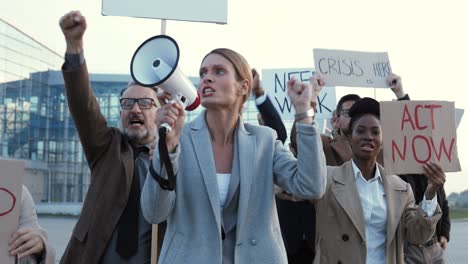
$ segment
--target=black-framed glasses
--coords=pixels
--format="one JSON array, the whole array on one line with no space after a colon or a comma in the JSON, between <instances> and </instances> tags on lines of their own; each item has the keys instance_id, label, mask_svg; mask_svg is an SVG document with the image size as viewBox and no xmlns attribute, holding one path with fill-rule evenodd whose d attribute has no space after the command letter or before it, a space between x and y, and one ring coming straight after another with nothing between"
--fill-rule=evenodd
<instances>
[{"instance_id":1,"label":"black-framed glasses","mask_svg":"<svg viewBox=\"0 0 468 264\"><path fill-rule=\"evenodd\" d=\"M342 109L340 112L340 116L349 117L349 109Z\"/></svg>"},{"instance_id":2,"label":"black-framed glasses","mask_svg":"<svg viewBox=\"0 0 468 264\"><path fill-rule=\"evenodd\" d=\"M149 109L154 105L156 108L157 106L154 100L150 98L121 98L120 100L120 104L122 109L128 110L132 109L135 103L138 103L139 108L142 109Z\"/></svg>"}]
</instances>

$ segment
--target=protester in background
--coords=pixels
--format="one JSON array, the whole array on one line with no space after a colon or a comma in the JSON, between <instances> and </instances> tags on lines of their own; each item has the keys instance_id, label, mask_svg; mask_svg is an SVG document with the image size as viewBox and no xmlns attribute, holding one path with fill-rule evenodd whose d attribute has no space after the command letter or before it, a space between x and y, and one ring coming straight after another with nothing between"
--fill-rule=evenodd
<instances>
[{"instance_id":1,"label":"protester in background","mask_svg":"<svg viewBox=\"0 0 468 264\"><path fill-rule=\"evenodd\" d=\"M254 97L256 106L259 112L259 116L258 117L260 125L264 125L269 127L276 131L278 139L284 144L287 138L287 132L283 122L279 114L261 85L259 76L258 72L254 69L252 69L253 82L252 89L252 94Z\"/></svg>"},{"instance_id":2,"label":"protester in background","mask_svg":"<svg viewBox=\"0 0 468 264\"><path fill-rule=\"evenodd\" d=\"M148 175L143 190L141 199L144 215L150 222L157 223L167 219L167 230L161 254L160 263L257 263L287 263L276 212L274 197L274 183L299 197L321 197L325 183L325 164L318 131L312 124L314 111L310 106L310 102L315 94L310 86L302 86L293 80L289 84L288 94L295 109L298 122L298 137L300 158L296 160L281 142L271 128L244 123L242 119L242 108L250 93L253 77L247 61L238 53L229 49L215 49L206 55L201 64L199 90L202 105L206 108L194 121L184 125L185 114L179 103L167 104L158 111L157 123L167 123L173 128L165 137L176 180L175 190L169 190L160 182L167 178L167 170L161 170L159 175ZM161 153L155 151L153 158L153 168L160 168Z\"/></svg>"},{"instance_id":3,"label":"protester in background","mask_svg":"<svg viewBox=\"0 0 468 264\"><path fill-rule=\"evenodd\" d=\"M19 218L19 223L17 231L14 233L9 241L9 253L13 256L17 256L17 263L22 264L55 264L55 250L48 244L46 232L39 225L34 202L29 190L23 185L22 189Z\"/></svg>"},{"instance_id":4,"label":"protester in background","mask_svg":"<svg viewBox=\"0 0 468 264\"><path fill-rule=\"evenodd\" d=\"M444 188L443 185L437 192L437 202L441 209L442 213L441 218L436 227L436 231L430 240L422 244L413 244L408 241L405 244L405 262L408 264L436 264L445 263L445 250L447 247L450 236L450 230L451 226L449 214L449 207ZM398 176L411 185L416 203L420 203L424 196L424 192L429 184L428 179L422 174L407 174ZM392 75L389 80L390 83L395 83L395 87L397 87L401 96L405 100L410 100L409 95L403 92L403 87L401 78L396 75Z\"/></svg>"},{"instance_id":5,"label":"protester in background","mask_svg":"<svg viewBox=\"0 0 468 264\"><path fill-rule=\"evenodd\" d=\"M326 127L327 132L327 136L328 134L332 139L336 135L338 127L337 117L337 113L336 109L332 111L332 117L329 121L329 125L331 128Z\"/></svg>"},{"instance_id":6,"label":"protester in background","mask_svg":"<svg viewBox=\"0 0 468 264\"><path fill-rule=\"evenodd\" d=\"M108 126L92 90L83 53L83 38L86 28L86 21L79 11L73 11L60 18L60 25L66 41L65 63L62 67L69 109L78 132L85 155L91 171L91 182L82 209L80 217L74 229L68 245L60 263L150 263L151 257L152 226L143 217L140 205L141 186L145 179L150 163L148 151L157 138L156 115L159 105L156 90L138 85L132 82L121 92L120 106L121 129Z\"/></svg>"}]
</instances>

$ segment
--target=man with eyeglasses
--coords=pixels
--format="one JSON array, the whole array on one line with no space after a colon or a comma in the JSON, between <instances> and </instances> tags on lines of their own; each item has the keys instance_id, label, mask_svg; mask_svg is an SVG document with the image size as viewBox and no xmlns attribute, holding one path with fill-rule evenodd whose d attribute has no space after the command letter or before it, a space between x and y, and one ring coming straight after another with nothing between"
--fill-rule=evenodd
<instances>
[{"instance_id":1,"label":"man with eyeglasses","mask_svg":"<svg viewBox=\"0 0 468 264\"><path fill-rule=\"evenodd\" d=\"M62 68L64 78L69 109L74 120L91 173L91 181L81 213L60 263L151 263L151 249L152 227L143 216L140 205L140 193L147 174L150 162L149 152L150 148L157 138L156 114L159 106L157 90L141 86L132 82L121 92L120 105L121 128L110 127L101 113L100 108L91 88L86 65L83 54L83 37L86 27L86 21L79 11L72 11L60 18L60 25L66 41L65 63Z\"/></svg>"},{"instance_id":2,"label":"man with eyeglasses","mask_svg":"<svg viewBox=\"0 0 468 264\"><path fill-rule=\"evenodd\" d=\"M349 110L355 102L361 98L358 94L347 94L340 98L336 108L337 117L336 118L337 129L332 133L333 137L322 135L323 148L326 157L327 165L332 166L339 166L351 159L352 155L351 148L348 141L348 130L350 119L349 114ZM392 74L387 80L393 93L396 95L397 100L409 100L409 96L405 93L401 84L400 78L398 75ZM381 152L378 157L378 162L383 165L383 157Z\"/></svg>"}]
</instances>

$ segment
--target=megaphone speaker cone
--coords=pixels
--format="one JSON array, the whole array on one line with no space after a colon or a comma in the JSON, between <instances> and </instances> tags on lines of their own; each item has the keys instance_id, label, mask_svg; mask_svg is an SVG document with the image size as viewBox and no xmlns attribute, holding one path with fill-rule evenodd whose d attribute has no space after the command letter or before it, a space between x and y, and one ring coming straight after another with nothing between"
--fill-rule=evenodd
<instances>
[{"instance_id":1,"label":"megaphone speaker cone","mask_svg":"<svg viewBox=\"0 0 468 264\"><path fill-rule=\"evenodd\" d=\"M179 57L179 48L177 42L171 37L164 35L158 35L150 38L143 42L138 48L133 55L130 67L130 71L133 79L139 84L143 86L153 87L162 83L168 79L173 73L178 65Z\"/></svg>"},{"instance_id":2,"label":"megaphone speaker cone","mask_svg":"<svg viewBox=\"0 0 468 264\"><path fill-rule=\"evenodd\" d=\"M159 35L150 38L141 44L135 52L130 66L133 79L140 85L151 87L157 86L166 92L171 94L174 100L179 100L183 105L187 105L186 110L191 111L198 107L200 103L200 97L192 82L186 77L178 67L180 53L178 45L174 39L165 35Z\"/></svg>"}]
</instances>

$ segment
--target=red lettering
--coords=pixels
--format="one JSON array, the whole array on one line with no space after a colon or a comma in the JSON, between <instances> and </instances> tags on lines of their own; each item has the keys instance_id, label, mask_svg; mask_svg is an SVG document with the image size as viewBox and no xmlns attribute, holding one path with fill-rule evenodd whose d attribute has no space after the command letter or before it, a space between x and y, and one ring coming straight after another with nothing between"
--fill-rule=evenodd
<instances>
[{"instance_id":1,"label":"red lettering","mask_svg":"<svg viewBox=\"0 0 468 264\"><path fill-rule=\"evenodd\" d=\"M414 158L417 162L422 163L426 163L431 157L431 149L429 144L429 140L424 136L422 135L418 135L414 137L412 141L412 149ZM417 158L417 153L415 145L416 145L415 143L416 139L422 139L426 144L427 149L426 150L428 154L427 153L427 157L425 160L421 159L420 160L418 156ZM421 151L420 151L418 152L423 152Z\"/></svg>"},{"instance_id":2,"label":"red lettering","mask_svg":"<svg viewBox=\"0 0 468 264\"><path fill-rule=\"evenodd\" d=\"M447 151L444 140L444 138L441 139L438 152L434 144L434 141L431 136L430 140L436 156L439 162L441 160L442 150L443 150L449 162L451 162L453 146L454 146L455 140L453 137L450 142L450 146L448 152Z\"/></svg>"},{"instance_id":3,"label":"red lettering","mask_svg":"<svg viewBox=\"0 0 468 264\"><path fill-rule=\"evenodd\" d=\"M434 109L437 108L441 108L442 106L443 105L438 105L432 104L430 105L425 105L425 108L429 108L430 110L431 115L431 119L432 129L436 128L435 127L434 116Z\"/></svg>"},{"instance_id":4,"label":"red lettering","mask_svg":"<svg viewBox=\"0 0 468 264\"><path fill-rule=\"evenodd\" d=\"M448 144L448 139L442 137L439 142L435 142L432 136L428 137L421 135L417 135L412 138L411 145L413 158L417 163L424 164L431 159L433 152L439 163L442 158L446 158L450 163L452 160L455 144L455 138L450 138L450 144ZM405 161L407 152L407 136L404 136L401 144L394 139L391 141L392 161L394 162L398 159Z\"/></svg>"},{"instance_id":5,"label":"red lettering","mask_svg":"<svg viewBox=\"0 0 468 264\"><path fill-rule=\"evenodd\" d=\"M421 108L423 108L423 105L419 105L419 104L415 106L414 116L415 118L416 126L419 130L423 130L427 128L427 126L420 126L419 121L418 109Z\"/></svg>"},{"instance_id":6,"label":"red lettering","mask_svg":"<svg viewBox=\"0 0 468 264\"><path fill-rule=\"evenodd\" d=\"M12 197L12 202L11 207L4 212L0 212L0 217L9 214L14 208L16 203L16 199L13 193L7 189L2 187L0 187L0 192L5 192ZM3 201L2 202L3 204Z\"/></svg>"},{"instance_id":7,"label":"red lettering","mask_svg":"<svg viewBox=\"0 0 468 264\"><path fill-rule=\"evenodd\" d=\"M395 149L401 160L405 160L406 156L406 149L407 145L406 136L404 138L403 153L403 155L394 140L392 140L392 157L394 163L395 161Z\"/></svg>"},{"instance_id":8,"label":"red lettering","mask_svg":"<svg viewBox=\"0 0 468 264\"><path fill-rule=\"evenodd\" d=\"M403 132L404 128L405 122L410 122L411 125L413 130L415 130L415 127L411 118L411 116L409 112L407 104L405 104L403 114L401 125L401 129Z\"/></svg>"}]
</instances>

